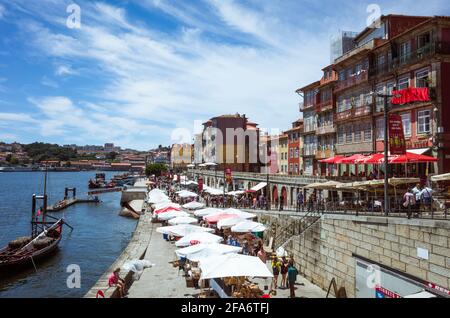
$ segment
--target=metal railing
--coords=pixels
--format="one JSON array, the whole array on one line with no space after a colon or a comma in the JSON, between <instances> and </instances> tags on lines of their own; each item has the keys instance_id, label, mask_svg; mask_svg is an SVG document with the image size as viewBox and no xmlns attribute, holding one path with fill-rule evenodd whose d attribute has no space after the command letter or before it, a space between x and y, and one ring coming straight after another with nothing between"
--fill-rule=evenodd
<instances>
[{"instance_id":1,"label":"metal railing","mask_svg":"<svg viewBox=\"0 0 450 318\"><path fill-rule=\"evenodd\" d=\"M413 51L404 54L391 60L376 64L373 68L370 69L370 76L378 76L386 74L411 64L419 62L433 56L437 54L450 54L450 42L441 42L435 41Z\"/></svg>"}]
</instances>

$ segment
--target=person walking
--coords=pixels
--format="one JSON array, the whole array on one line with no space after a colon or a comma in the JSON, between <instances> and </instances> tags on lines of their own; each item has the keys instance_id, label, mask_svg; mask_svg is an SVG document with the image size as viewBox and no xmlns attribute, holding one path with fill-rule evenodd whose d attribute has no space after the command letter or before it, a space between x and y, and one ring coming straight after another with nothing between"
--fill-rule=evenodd
<instances>
[{"instance_id":1,"label":"person walking","mask_svg":"<svg viewBox=\"0 0 450 318\"><path fill-rule=\"evenodd\" d=\"M303 212L304 197L303 192L304 191L300 190L297 196L297 212Z\"/></svg>"},{"instance_id":2,"label":"person walking","mask_svg":"<svg viewBox=\"0 0 450 318\"><path fill-rule=\"evenodd\" d=\"M278 258L277 256L273 256L272 260L272 264L273 278L273 285L275 291L278 287L278 279L281 269L281 263Z\"/></svg>"},{"instance_id":3,"label":"person walking","mask_svg":"<svg viewBox=\"0 0 450 318\"><path fill-rule=\"evenodd\" d=\"M408 210L407 211L408 219L410 219L412 215L412 208L415 207L416 203L416 198L411 188L404 194L403 199L403 207Z\"/></svg>"},{"instance_id":4,"label":"person walking","mask_svg":"<svg viewBox=\"0 0 450 318\"><path fill-rule=\"evenodd\" d=\"M288 276L288 280L290 292L290 298L296 298L295 291L295 285L298 273L298 271L295 267L294 265L294 261L292 259L289 261Z\"/></svg>"},{"instance_id":5,"label":"person walking","mask_svg":"<svg viewBox=\"0 0 450 318\"><path fill-rule=\"evenodd\" d=\"M288 288L287 277L288 270L289 268L289 264L285 256L283 256L281 262L281 273L282 277L281 288Z\"/></svg>"}]
</instances>

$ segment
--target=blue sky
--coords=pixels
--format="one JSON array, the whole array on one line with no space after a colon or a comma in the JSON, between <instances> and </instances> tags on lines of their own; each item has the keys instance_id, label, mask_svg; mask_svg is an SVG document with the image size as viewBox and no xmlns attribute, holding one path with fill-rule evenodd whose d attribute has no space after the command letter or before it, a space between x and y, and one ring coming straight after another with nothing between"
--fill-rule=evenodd
<instances>
[{"instance_id":1,"label":"blue sky","mask_svg":"<svg viewBox=\"0 0 450 318\"><path fill-rule=\"evenodd\" d=\"M9 142L16 141L25 143L41 141L63 144L102 144L110 141L124 147L146 150L158 145L191 140L195 124L214 116L239 112L246 115L266 129L287 129L298 116L299 97L294 93L296 89L320 78L320 69L330 63L329 48L330 37L338 30L363 30L372 12L368 12L368 5L374 3L380 6L381 14L450 15L450 7L447 0L348 1L344 0L242 0L150 0L74 1L81 8L81 29L68 29L66 22L69 15L66 10L73 1L57 0L0 0L0 140Z\"/></svg>"}]
</instances>

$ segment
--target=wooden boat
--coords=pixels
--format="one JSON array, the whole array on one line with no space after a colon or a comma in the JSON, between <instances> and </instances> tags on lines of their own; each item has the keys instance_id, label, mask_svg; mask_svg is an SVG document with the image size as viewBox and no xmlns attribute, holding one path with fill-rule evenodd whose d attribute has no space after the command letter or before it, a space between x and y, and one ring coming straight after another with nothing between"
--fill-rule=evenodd
<instances>
[{"instance_id":1,"label":"wooden boat","mask_svg":"<svg viewBox=\"0 0 450 318\"><path fill-rule=\"evenodd\" d=\"M24 267L32 265L36 268L36 263L40 260L49 256L57 249L62 237L62 226L66 225L71 228L63 219L57 219L51 216L47 216L47 176L48 170L45 171L44 195L41 196L33 195L32 200L31 233L31 237L25 237L12 241L5 247L0 250L0 274L8 274ZM37 200L44 202L37 212ZM47 221L48 217L52 221Z\"/></svg>"},{"instance_id":2,"label":"wooden boat","mask_svg":"<svg viewBox=\"0 0 450 318\"><path fill-rule=\"evenodd\" d=\"M58 220L54 224L34 238L35 239L28 238L29 242L22 247L19 240L10 242L7 247L0 250L0 272L1 270L13 267L16 269L29 266L34 265L40 260L48 256L56 250L62 237L62 228L64 224L64 220ZM27 238L22 238L22 242L26 242Z\"/></svg>"}]
</instances>

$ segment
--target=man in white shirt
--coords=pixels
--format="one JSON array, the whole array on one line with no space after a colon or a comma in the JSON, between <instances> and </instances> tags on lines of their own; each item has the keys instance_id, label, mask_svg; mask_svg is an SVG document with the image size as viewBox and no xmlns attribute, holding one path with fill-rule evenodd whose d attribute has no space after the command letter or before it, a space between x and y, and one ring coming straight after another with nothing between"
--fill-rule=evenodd
<instances>
[{"instance_id":1,"label":"man in white shirt","mask_svg":"<svg viewBox=\"0 0 450 318\"><path fill-rule=\"evenodd\" d=\"M432 196L433 190L427 186L422 190L420 195L423 203L427 206L431 206L432 200Z\"/></svg>"}]
</instances>

